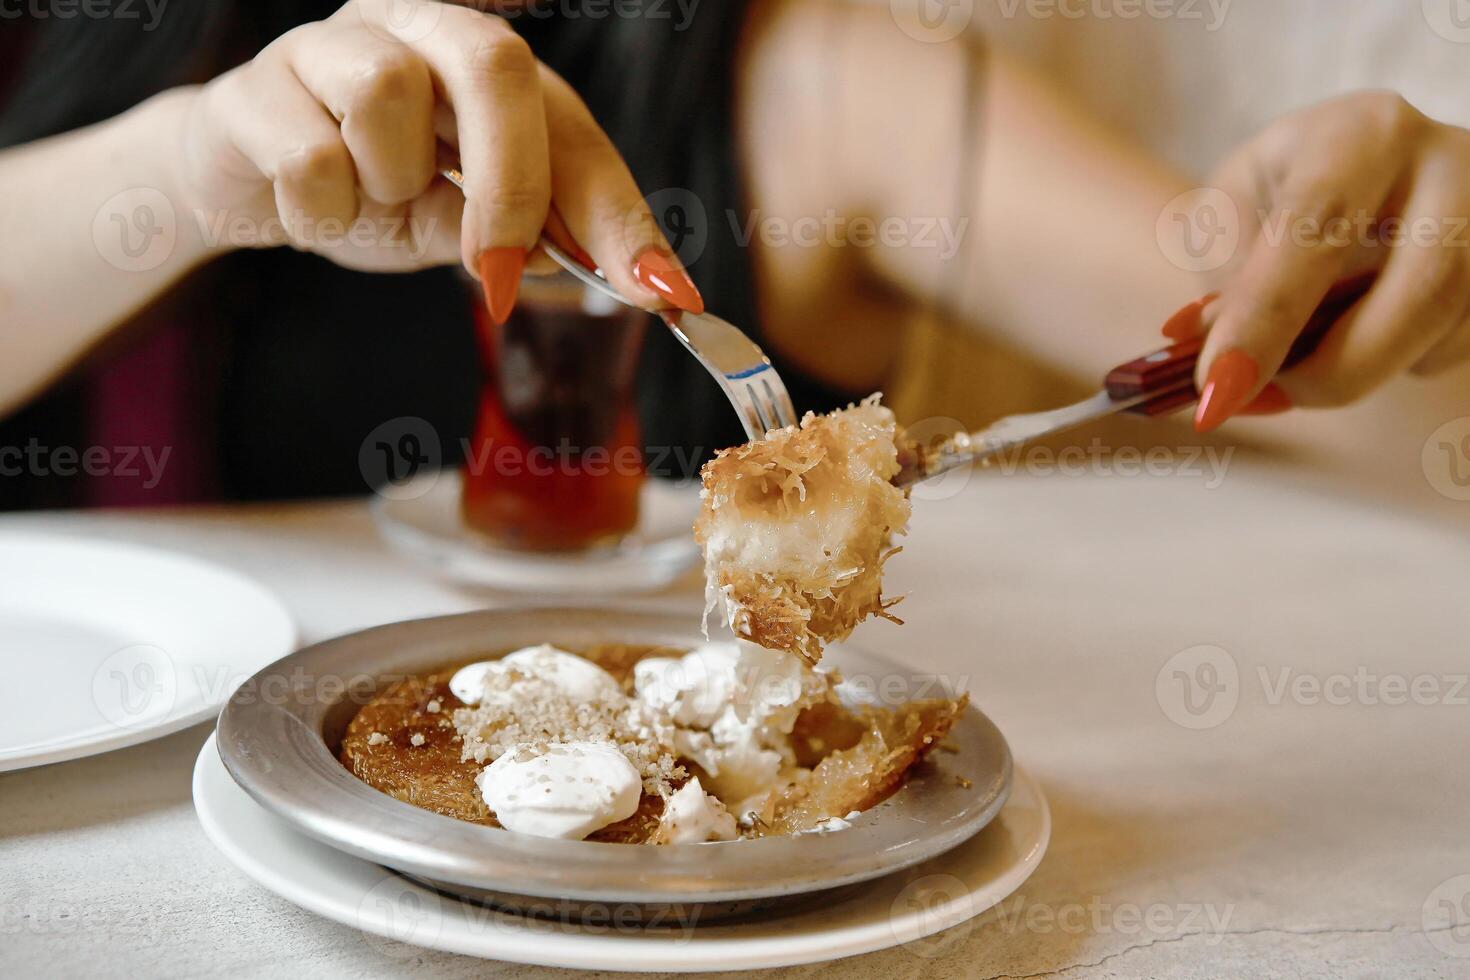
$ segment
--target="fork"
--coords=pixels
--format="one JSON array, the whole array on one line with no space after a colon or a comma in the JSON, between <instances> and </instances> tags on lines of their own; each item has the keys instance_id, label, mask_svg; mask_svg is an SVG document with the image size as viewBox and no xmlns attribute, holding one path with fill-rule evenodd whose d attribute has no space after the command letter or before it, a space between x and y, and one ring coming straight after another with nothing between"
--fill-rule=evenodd
<instances>
[{"instance_id":1,"label":"fork","mask_svg":"<svg viewBox=\"0 0 1470 980\"><path fill-rule=\"evenodd\" d=\"M678 340L716 380L734 408L750 441L761 439L771 430L797 424L798 418L785 384L761 348L733 324L707 313L698 314L677 310L663 310L658 315ZM619 303L638 309L643 308L621 296L597 269L589 269L542 235L538 244L554 261L585 284ZM463 192L463 174L457 167L445 167L439 172Z\"/></svg>"}]
</instances>

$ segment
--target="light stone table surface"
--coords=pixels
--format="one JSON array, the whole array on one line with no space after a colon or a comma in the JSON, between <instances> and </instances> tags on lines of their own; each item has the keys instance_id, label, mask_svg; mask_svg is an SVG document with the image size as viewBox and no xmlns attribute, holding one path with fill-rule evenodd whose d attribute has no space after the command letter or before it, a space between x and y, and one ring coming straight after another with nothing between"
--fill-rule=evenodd
<instances>
[{"instance_id":1,"label":"light stone table surface","mask_svg":"<svg viewBox=\"0 0 1470 980\"><path fill-rule=\"evenodd\" d=\"M860 980L900 977L1470 977L1470 549L1464 529L1330 496L1279 467L1238 455L1218 483L1206 475L978 473L946 499L919 501L905 551L888 566L906 624L868 623L856 640L961 680L1008 735L1018 760L1037 777L1054 807L1054 838L1042 866L1012 899L938 944L896 949L789 973ZM0 776L0 974L13 977L361 976L548 977L558 972L384 945L291 905L237 872L204 837L190 804L191 765L210 728L204 724L152 743L93 758ZM308 642L379 622L516 601L462 591L434 580L381 544L362 500L331 503L120 514L46 514L0 518L0 525L136 541L204 556L255 576L285 599ZM697 582L662 598L698 607Z\"/></svg>"}]
</instances>

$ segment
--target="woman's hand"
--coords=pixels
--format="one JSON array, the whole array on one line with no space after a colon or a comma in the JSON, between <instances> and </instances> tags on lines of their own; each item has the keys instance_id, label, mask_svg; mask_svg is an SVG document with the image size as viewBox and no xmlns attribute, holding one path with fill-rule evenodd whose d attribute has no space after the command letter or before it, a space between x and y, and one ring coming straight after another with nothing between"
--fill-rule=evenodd
<instances>
[{"instance_id":1,"label":"woman's hand","mask_svg":"<svg viewBox=\"0 0 1470 980\"><path fill-rule=\"evenodd\" d=\"M1207 304L1202 322L1212 324L1200 358L1197 382L1202 394L1195 421L1198 430L1209 431L1240 411L1260 413L1298 406L1338 406L1359 400L1401 372L1432 374L1470 358L1470 132L1428 119L1395 94L1365 93L1334 100L1279 120L1233 154L1210 182L1234 201L1240 228L1239 249L1218 275L1219 298ZM1316 350L1293 369L1275 377L1306 321L1334 282L1372 269L1379 272L1375 285L1327 334ZM1177 338L1199 326L1200 316L1176 319L1171 334Z\"/></svg>"},{"instance_id":2,"label":"woman's hand","mask_svg":"<svg viewBox=\"0 0 1470 980\"><path fill-rule=\"evenodd\" d=\"M513 305L521 272L543 229L574 255L579 242L623 294L646 305L703 309L699 294L669 250L622 159L575 92L537 59L505 21L470 8L427 1L417 17L402 16L403 0L350 0L334 16L286 33L252 60L201 88L184 129L180 182L189 198L189 216L212 247L291 244L351 267L394 272L460 260L482 280L492 316L501 323ZM438 175L440 144L456 148L465 180L464 194Z\"/></svg>"}]
</instances>

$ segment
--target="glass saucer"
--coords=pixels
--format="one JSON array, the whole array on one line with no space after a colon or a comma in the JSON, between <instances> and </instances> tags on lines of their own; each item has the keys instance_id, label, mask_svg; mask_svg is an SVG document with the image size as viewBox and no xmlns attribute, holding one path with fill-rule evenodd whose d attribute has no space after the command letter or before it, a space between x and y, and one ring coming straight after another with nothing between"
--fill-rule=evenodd
<instances>
[{"instance_id":1,"label":"glass saucer","mask_svg":"<svg viewBox=\"0 0 1470 980\"><path fill-rule=\"evenodd\" d=\"M504 548L466 525L460 513L461 473L457 470L424 471L405 483L390 486L374 498L371 510L380 533L391 546L459 584L523 593L574 595L650 592L667 587L700 564L701 556L691 532L698 510L698 486L677 486L650 478L642 488L639 525L617 545L568 554L537 553Z\"/></svg>"}]
</instances>

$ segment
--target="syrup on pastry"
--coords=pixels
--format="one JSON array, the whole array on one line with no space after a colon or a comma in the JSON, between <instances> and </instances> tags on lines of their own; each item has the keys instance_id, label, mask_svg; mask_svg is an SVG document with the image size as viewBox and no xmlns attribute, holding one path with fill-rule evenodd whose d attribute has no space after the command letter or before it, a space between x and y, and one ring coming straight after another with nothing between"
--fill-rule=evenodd
<instances>
[{"instance_id":1,"label":"syrup on pastry","mask_svg":"<svg viewBox=\"0 0 1470 980\"><path fill-rule=\"evenodd\" d=\"M706 558L707 613L722 604L734 634L764 647L792 652L815 664L825 644L846 638L860 621L872 615L893 619L881 590L882 564L894 553L893 536L904 532L911 511L907 494L890 481L899 471L896 419L875 394L860 404L821 417L808 412L799 425L769 431L763 439L722 451L703 468L702 508L694 530Z\"/></svg>"}]
</instances>

